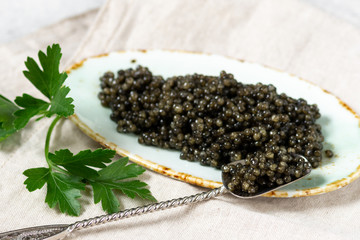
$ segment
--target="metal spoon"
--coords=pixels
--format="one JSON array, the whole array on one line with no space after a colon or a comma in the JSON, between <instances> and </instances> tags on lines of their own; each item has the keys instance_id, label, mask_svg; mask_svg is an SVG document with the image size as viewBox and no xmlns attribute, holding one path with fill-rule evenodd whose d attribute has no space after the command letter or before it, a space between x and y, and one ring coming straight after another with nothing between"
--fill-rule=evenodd
<instances>
[{"instance_id":1,"label":"metal spoon","mask_svg":"<svg viewBox=\"0 0 360 240\"><path fill-rule=\"evenodd\" d=\"M198 202L210 199L229 192L235 196L241 198L254 198L266 193L283 187L301 179L308 175L311 171L311 165L305 157L298 155L296 156L301 157L306 164L307 162L307 167L303 176L288 183L274 187L262 188L255 194L250 195L241 191L231 192L227 187L232 178L227 174L222 171L222 178L223 186L212 190L189 196L151 204L145 206L129 209L115 213L96 217L69 224L47 225L21 229L2 233L0 233L0 240L11 239L43 239L52 240L63 239L75 230L79 230L114 221L134 216L156 211ZM231 163L235 165L239 163L244 164L244 160L241 160Z\"/></svg>"}]
</instances>

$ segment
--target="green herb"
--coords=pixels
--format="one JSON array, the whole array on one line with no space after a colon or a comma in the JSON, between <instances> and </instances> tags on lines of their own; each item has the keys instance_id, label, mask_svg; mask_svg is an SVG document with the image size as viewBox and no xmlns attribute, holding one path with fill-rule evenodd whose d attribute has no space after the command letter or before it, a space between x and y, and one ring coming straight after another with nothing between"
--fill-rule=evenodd
<instances>
[{"instance_id":1,"label":"green herb","mask_svg":"<svg viewBox=\"0 0 360 240\"><path fill-rule=\"evenodd\" d=\"M4 140L6 138L17 131L14 125L15 118L14 113L20 109L16 106L16 105L6 98L4 96L0 95L0 141Z\"/></svg>"},{"instance_id":2,"label":"green herb","mask_svg":"<svg viewBox=\"0 0 360 240\"><path fill-rule=\"evenodd\" d=\"M59 68L61 56L61 47L57 44L48 47L46 53L39 51L39 59L42 70L33 58L28 57L25 63L27 69L23 75L50 101L45 101L26 94L16 97L15 104L0 94L0 141L26 126L30 119L37 116L37 120L46 117L56 116L48 129L45 144L45 157L48 167L33 168L25 170L23 174L27 177L24 183L30 192L40 189L46 184L47 188L45 202L52 208L58 205L61 212L74 216L79 216L81 207L79 200L87 182L92 187L94 194L94 202L98 204L101 200L103 210L109 213L119 211L120 204L113 190L119 191L131 198L138 197L152 201L156 201L147 188L147 184L138 180L127 180L142 175L145 169L135 164L128 164L128 157L122 158L107 165L115 155L115 151L106 149L88 150L81 151L75 155L69 149L62 149L50 154L49 149L51 134L57 122L63 117L71 116L74 112L73 99L67 96L71 88L63 85L67 77L67 73L60 73Z\"/></svg>"},{"instance_id":3,"label":"green herb","mask_svg":"<svg viewBox=\"0 0 360 240\"><path fill-rule=\"evenodd\" d=\"M116 189L127 195L128 197L133 198L136 196L153 201L157 201L151 194L149 190L145 188L148 185L145 183L137 180L129 181L120 181L122 180L135 177L142 174L145 170L141 167L135 164L126 165L128 162L128 158L122 158L99 171L99 176L89 179L89 181L93 189L94 193L94 202L97 203L102 202L102 206L105 211L110 212L116 212L119 207L119 202L111 189Z\"/></svg>"}]
</instances>

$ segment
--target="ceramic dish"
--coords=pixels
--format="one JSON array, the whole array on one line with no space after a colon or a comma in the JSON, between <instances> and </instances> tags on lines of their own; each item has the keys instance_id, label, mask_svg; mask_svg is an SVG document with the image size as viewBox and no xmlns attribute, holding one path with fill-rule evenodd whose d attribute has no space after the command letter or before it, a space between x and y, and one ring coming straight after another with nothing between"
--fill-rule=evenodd
<instances>
[{"instance_id":1,"label":"ceramic dish","mask_svg":"<svg viewBox=\"0 0 360 240\"><path fill-rule=\"evenodd\" d=\"M71 89L70 95L74 100L76 114L70 118L83 132L106 147L116 150L118 154L129 157L132 161L161 174L186 182L209 188L221 187L221 171L213 168L201 166L198 162L189 162L179 158L180 152L173 150L167 150L138 144L136 135L126 134L121 134L116 131L116 123L110 120L111 109L102 107L97 97L100 90L99 79L106 71L116 72L120 69L135 67L139 64L146 66L156 75L161 75L165 78L171 76L198 73L209 75L218 75L222 69L233 74L237 80L246 83L256 83L273 84L279 93L283 92L294 98L305 98L310 104L317 103L322 115L318 122L322 127L322 132L325 138L324 148L332 150L336 155L331 159L324 157L320 167L313 170L309 177L266 195L278 197L294 197L314 195L335 190L348 184L360 176L360 132L359 117L339 99L318 87L308 82L286 73L255 64L215 55L155 50L153 51L137 51L115 52L87 59L74 65L68 72L69 77L66 83Z\"/></svg>"}]
</instances>

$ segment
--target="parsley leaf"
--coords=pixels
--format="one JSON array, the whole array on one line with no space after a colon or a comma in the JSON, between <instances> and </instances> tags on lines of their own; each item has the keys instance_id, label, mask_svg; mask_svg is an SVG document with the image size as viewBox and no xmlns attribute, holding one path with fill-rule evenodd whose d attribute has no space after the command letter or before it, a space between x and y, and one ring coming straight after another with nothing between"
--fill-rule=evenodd
<instances>
[{"instance_id":1,"label":"parsley leaf","mask_svg":"<svg viewBox=\"0 0 360 240\"><path fill-rule=\"evenodd\" d=\"M50 169L41 167L42 168L34 168L28 169L22 173L29 178L27 178L24 183L25 184L27 189L31 192L42 188L47 181L48 176L50 172Z\"/></svg>"},{"instance_id":2,"label":"parsley leaf","mask_svg":"<svg viewBox=\"0 0 360 240\"><path fill-rule=\"evenodd\" d=\"M119 190L129 197L133 198L137 196L143 199L151 200L152 202L157 200L152 196L150 191L146 188L147 184L138 180L120 182L120 180L136 177L146 171L141 167L135 164L126 165L128 162L128 157L124 157L102 169L98 172L100 176L89 180L94 192L94 202L98 203L101 201L103 209L109 213L118 212L120 204L113 192L114 189Z\"/></svg>"},{"instance_id":3,"label":"parsley leaf","mask_svg":"<svg viewBox=\"0 0 360 240\"><path fill-rule=\"evenodd\" d=\"M60 60L62 55L60 46L57 44L53 44L52 47L48 46L46 53L39 51L39 59L42 69L39 66L33 58L28 57L25 63L27 70L23 72L27 79L50 100L50 103L33 97L27 94L20 96L15 99L17 106L5 97L0 94L0 141L8 137L8 136L25 127L31 118L37 115L42 115L39 119L45 116L50 117L54 115L68 117L74 113L73 99L67 96L71 88L62 85L68 76L65 72L61 73L59 71Z\"/></svg>"},{"instance_id":4,"label":"parsley leaf","mask_svg":"<svg viewBox=\"0 0 360 240\"><path fill-rule=\"evenodd\" d=\"M19 109L17 106L8 99L1 95L0 96L0 121L2 124L2 128L8 130L12 129L13 127L13 123L15 119L14 113Z\"/></svg>"},{"instance_id":5,"label":"parsley leaf","mask_svg":"<svg viewBox=\"0 0 360 240\"><path fill-rule=\"evenodd\" d=\"M17 111L13 114L17 117L14 122L15 128L18 130L26 126L26 125L30 119L34 116L46 111L50 104L40 99L35 98L27 94L23 94L20 98L20 96L16 97L15 102L17 105L24 108Z\"/></svg>"},{"instance_id":6,"label":"parsley leaf","mask_svg":"<svg viewBox=\"0 0 360 240\"><path fill-rule=\"evenodd\" d=\"M14 122L15 118L14 113L19 109L16 105L6 98L4 96L0 95L0 141L1 141L5 139L12 134L16 132L16 127L15 129Z\"/></svg>"},{"instance_id":7,"label":"parsley leaf","mask_svg":"<svg viewBox=\"0 0 360 240\"><path fill-rule=\"evenodd\" d=\"M146 188L147 184L138 180L132 180L134 181L116 182L104 182L108 187L119 190L129 197L133 199L137 196L143 199L151 200L152 201L156 201L156 199L152 196L150 191Z\"/></svg>"},{"instance_id":8,"label":"parsley leaf","mask_svg":"<svg viewBox=\"0 0 360 240\"><path fill-rule=\"evenodd\" d=\"M53 44L52 47L48 46L47 50L47 54L39 50L39 60L43 70L42 71L36 62L33 58L28 57L25 63L28 70L23 72L26 78L31 81L32 84L50 100L51 107L46 116L50 117L54 114L61 116L68 117L74 113L74 105L72 105L73 99L66 97L70 90L69 88L62 85L68 76L65 72L61 73L59 71L60 60L62 55L60 46L57 44Z\"/></svg>"},{"instance_id":9,"label":"parsley leaf","mask_svg":"<svg viewBox=\"0 0 360 240\"><path fill-rule=\"evenodd\" d=\"M64 174L56 172L52 172L48 175L47 182L47 192L45 202L48 203L49 207L52 208L58 204L59 204L59 208L61 212L66 213L73 216L79 216L81 207L79 201L76 199L81 197L80 190L85 190L85 184L81 182L81 178L75 176L71 176Z\"/></svg>"},{"instance_id":10,"label":"parsley leaf","mask_svg":"<svg viewBox=\"0 0 360 240\"><path fill-rule=\"evenodd\" d=\"M48 204L51 209L58 204L61 212L65 212L73 216L78 216L80 212L80 204L77 199L77 198L81 197L80 190L85 190L85 184L81 182L82 179L76 176L72 176L57 172L54 172L48 168L34 168L26 170L23 174L28 177L24 183L27 189L31 192L42 188L47 182L47 194L45 200Z\"/></svg>"},{"instance_id":11,"label":"parsley leaf","mask_svg":"<svg viewBox=\"0 0 360 240\"><path fill-rule=\"evenodd\" d=\"M124 179L136 177L142 174L145 170L144 168L138 165L134 164L125 165L128 163L128 157L124 157L106 167L106 168L100 170L99 173L101 177L98 178L98 180L108 181L109 180L122 180Z\"/></svg>"},{"instance_id":12,"label":"parsley leaf","mask_svg":"<svg viewBox=\"0 0 360 240\"><path fill-rule=\"evenodd\" d=\"M108 187L106 184L102 183L94 182L90 182L91 185L93 189L94 195L94 203L96 204L100 202L101 201L102 206L103 210L107 212L108 213L113 213L118 211L119 209L120 204L117 198L113 192L111 187Z\"/></svg>"},{"instance_id":13,"label":"parsley leaf","mask_svg":"<svg viewBox=\"0 0 360 240\"><path fill-rule=\"evenodd\" d=\"M69 97L66 97L70 90L70 88L64 86L59 89L54 96L51 102L51 105L48 116L50 116L54 114L65 117L71 116L74 112L74 105L70 103L74 102L73 101L73 99Z\"/></svg>"},{"instance_id":14,"label":"parsley leaf","mask_svg":"<svg viewBox=\"0 0 360 240\"><path fill-rule=\"evenodd\" d=\"M60 60L62 55L60 46L57 44L53 44L52 47L48 46L47 49L47 55L43 52L39 50L38 56L43 69L42 71L34 59L29 56L25 64L28 70L23 72L26 78L41 92L50 100L55 95L62 85L67 77L67 73L60 73L59 70Z\"/></svg>"},{"instance_id":15,"label":"parsley leaf","mask_svg":"<svg viewBox=\"0 0 360 240\"><path fill-rule=\"evenodd\" d=\"M0 123L0 141L1 141L5 139L9 136L15 133L16 131L15 127L12 127L14 128L8 130L3 128L3 123Z\"/></svg>"},{"instance_id":16,"label":"parsley leaf","mask_svg":"<svg viewBox=\"0 0 360 240\"><path fill-rule=\"evenodd\" d=\"M74 156L68 149L61 149L63 150L56 151L55 154L49 153L48 158L54 163L58 165L62 166L72 174L86 178L96 177L99 176L97 171L89 167L90 166L100 168L106 167L105 163L109 163L114 156L115 152L111 150L107 149L98 149L92 152L91 150L85 150L80 152Z\"/></svg>"},{"instance_id":17,"label":"parsley leaf","mask_svg":"<svg viewBox=\"0 0 360 240\"><path fill-rule=\"evenodd\" d=\"M0 95L0 141L1 141L5 139L12 134L16 132L16 127L15 129L14 122L15 118L14 113L19 109L16 105L6 98L4 96Z\"/></svg>"},{"instance_id":18,"label":"parsley leaf","mask_svg":"<svg viewBox=\"0 0 360 240\"><path fill-rule=\"evenodd\" d=\"M120 203L112 190L119 190L130 198L138 197L152 201L156 201L147 188L147 184L138 180L126 181L121 180L135 177L146 171L141 167L135 164L128 164L128 157L122 158L107 166L103 163L108 163L111 157L115 156L115 151L106 149L98 149L94 151L86 150L74 155L67 149L63 149L55 152L55 154L49 153L50 168L34 168L26 170L23 174L28 177L24 183L30 192L40 189L47 183L47 193L45 201L51 209L58 204L61 212L65 212L74 216L78 216L80 212L80 205L77 199L82 196L80 191L85 189L85 182L89 182L93 189L94 193L94 202L97 203L101 202L103 210L109 213L119 211ZM88 166L102 168L98 172ZM58 167L63 166L68 172Z\"/></svg>"}]
</instances>

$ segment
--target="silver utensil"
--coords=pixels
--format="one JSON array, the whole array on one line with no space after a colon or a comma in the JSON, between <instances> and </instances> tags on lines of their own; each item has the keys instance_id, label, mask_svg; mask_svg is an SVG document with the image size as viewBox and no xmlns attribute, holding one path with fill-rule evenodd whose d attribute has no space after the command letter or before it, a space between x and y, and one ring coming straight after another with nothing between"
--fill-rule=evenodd
<instances>
[{"instance_id":1,"label":"silver utensil","mask_svg":"<svg viewBox=\"0 0 360 240\"><path fill-rule=\"evenodd\" d=\"M223 186L204 192L189 196L151 204L140 207L133 208L111 214L103 215L69 224L47 225L20 229L8 232L0 233L0 240L17 239L17 240L38 239L56 240L64 238L74 231L83 229L110 222L134 216L156 211L203 201L210 199L229 192L235 196L241 198L254 198L283 187L301 179L308 175L312 170L311 165L305 157L298 155L307 164L305 172L303 176L288 183L275 187L263 188L255 194L250 195L240 191L236 192L229 191L227 187L232 178L227 174L222 171L222 178ZM230 163L235 165L239 163L243 164L243 160Z\"/></svg>"}]
</instances>

